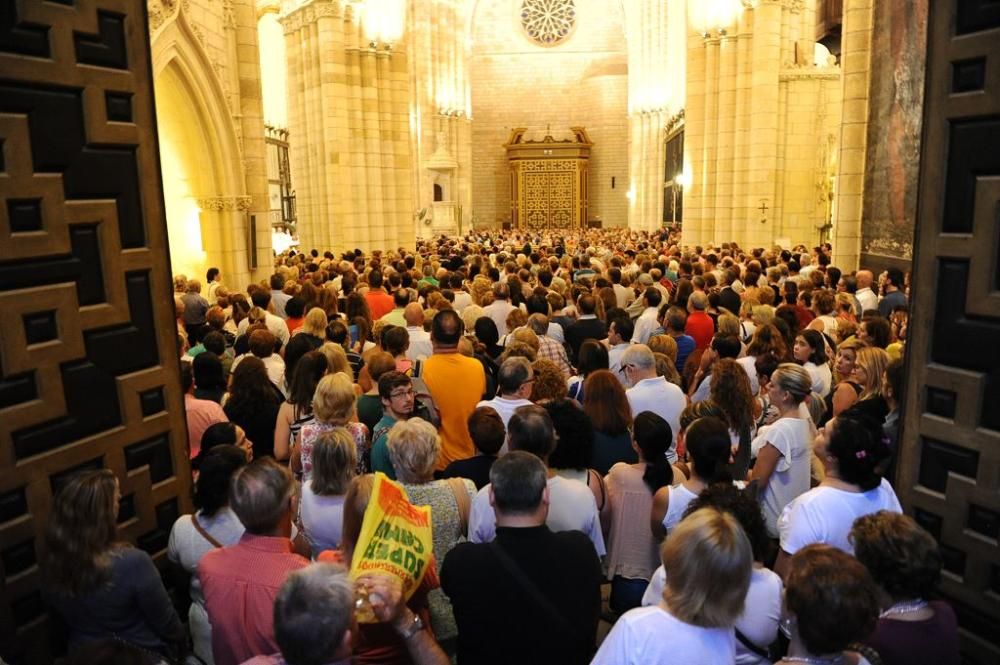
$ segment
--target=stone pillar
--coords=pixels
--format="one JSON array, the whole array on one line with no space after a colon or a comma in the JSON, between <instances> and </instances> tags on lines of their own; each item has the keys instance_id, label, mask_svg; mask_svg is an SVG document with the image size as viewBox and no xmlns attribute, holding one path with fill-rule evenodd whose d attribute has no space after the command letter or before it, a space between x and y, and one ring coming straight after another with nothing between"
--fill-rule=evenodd
<instances>
[{"instance_id":1,"label":"stone pillar","mask_svg":"<svg viewBox=\"0 0 1000 665\"><path fill-rule=\"evenodd\" d=\"M858 268L860 254L866 140L868 120L868 94L870 78L871 34L873 23L873 0L845 0L843 15L842 64L842 123L840 132L837 188L833 234L834 263L845 271Z\"/></svg>"}]
</instances>

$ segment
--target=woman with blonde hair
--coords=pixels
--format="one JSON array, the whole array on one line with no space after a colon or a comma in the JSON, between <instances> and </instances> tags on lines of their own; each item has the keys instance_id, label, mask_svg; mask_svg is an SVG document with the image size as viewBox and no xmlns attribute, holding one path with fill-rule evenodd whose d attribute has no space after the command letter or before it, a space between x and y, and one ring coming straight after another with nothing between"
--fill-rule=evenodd
<instances>
[{"instance_id":1,"label":"woman with blonde hair","mask_svg":"<svg viewBox=\"0 0 1000 665\"><path fill-rule=\"evenodd\" d=\"M862 386L854 380L854 371L858 352L866 346L856 338L844 339L837 347L835 367L835 376L838 381L835 388L827 398L827 419L835 417L858 401L862 392Z\"/></svg>"},{"instance_id":2,"label":"woman with blonde hair","mask_svg":"<svg viewBox=\"0 0 1000 665\"><path fill-rule=\"evenodd\" d=\"M370 468L370 452L368 427L356 421L356 392L348 373L339 372L325 375L317 385L312 404L314 421L302 426L291 454L291 467L293 471L302 473L303 483L312 479L312 452L316 441L322 434L338 429L345 429L355 443L357 460L356 471L360 474L368 472Z\"/></svg>"},{"instance_id":3,"label":"woman with blonde hair","mask_svg":"<svg viewBox=\"0 0 1000 665\"><path fill-rule=\"evenodd\" d=\"M733 663L736 655L732 628L742 614L751 578L753 558L751 544L736 518L713 508L703 508L686 517L661 547L661 558L666 575L666 582L661 600L658 605L633 609L620 617L597 652L592 665L636 665L650 663L665 665L696 663L714 664Z\"/></svg>"},{"instance_id":4,"label":"woman with blonde hair","mask_svg":"<svg viewBox=\"0 0 1000 665\"><path fill-rule=\"evenodd\" d=\"M119 539L117 524L121 494L117 477L110 469L83 472L71 478L61 487L54 498L45 533L46 546L44 572L47 602L61 615L69 629L69 652L96 642L115 640L167 658L181 656L186 643L186 633L164 587L158 571L149 554Z\"/></svg>"},{"instance_id":5,"label":"woman with blonde hair","mask_svg":"<svg viewBox=\"0 0 1000 665\"><path fill-rule=\"evenodd\" d=\"M811 421L800 407L811 392L812 379L807 371L797 364L783 363L772 374L768 390L771 404L778 408L779 418L770 425L761 428L751 444L751 456L757 459L746 480L756 482L770 537L775 540L778 536L777 521L786 505L810 488L813 429Z\"/></svg>"},{"instance_id":6,"label":"woman with blonde hair","mask_svg":"<svg viewBox=\"0 0 1000 665\"><path fill-rule=\"evenodd\" d=\"M854 411L862 413L868 417L876 419L881 423L889 411L888 405L882 395L882 377L890 361L888 353L883 348L873 347L865 347L858 350L856 357L852 378L861 388L858 401L850 408Z\"/></svg>"},{"instance_id":7,"label":"woman with blonde hair","mask_svg":"<svg viewBox=\"0 0 1000 665\"><path fill-rule=\"evenodd\" d=\"M464 329L467 331L474 331L476 327L476 322L481 318L485 316L484 310L478 305L472 304L465 307L461 314L464 325Z\"/></svg>"},{"instance_id":8,"label":"woman with blonde hair","mask_svg":"<svg viewBox=\"0 0 1000 665\"><path fill-rule=\"evenodd\" d=\"M418 417L396 423L389 432L387 442L390 458L397 477L413 506L431 506L433 545L438 575L447 554L467 533L471 503L477 491L471 480L458 478L435 480L434 473L441 447L440 437L433 425ZM439 588L429 594L431 620L435 636L441 641L457 638L457 629L450 602Z\"/></svg>"},{"instance_id":9,"label":"woman with blonde hair","mask_svg":"<svg viewBox=\"0 0 1000 665\"><path fill-rule=\"evenodd\" d=\"M302 326L298 329L297 334L306 334L311 335L321 340L325 339L327 326L329 322L326 312L322 309L318 307L312 307L307 313L304 319Z\"/></svg>"},{"instance_id":10,"label":"woman with blonde hair","mask_svg":"<svg viewBox=\"0 0 1000 665\"><path fill-rule=\"evenodd\" d=\"M326 342L317 350L324 355L328 364L328 373L332 374L339 373L343 373L350 377L353 376L350 365L343 347L333 342Z\"/></svg>"},{"instance_id":11,"label":"woman with blonde hair","mask_svg":"<svg viewBox=\"0 0 1000 665\"><path fill-rule=\"evenodd\" d=\"M314 554L340 546L343 521L344 499L357 467L357 450L353 439L346 429L335 429L320 435L313 446L312 458L313 468L312 480L301 485L300 516L303 531Z\"/></svg>"}]
</instances>

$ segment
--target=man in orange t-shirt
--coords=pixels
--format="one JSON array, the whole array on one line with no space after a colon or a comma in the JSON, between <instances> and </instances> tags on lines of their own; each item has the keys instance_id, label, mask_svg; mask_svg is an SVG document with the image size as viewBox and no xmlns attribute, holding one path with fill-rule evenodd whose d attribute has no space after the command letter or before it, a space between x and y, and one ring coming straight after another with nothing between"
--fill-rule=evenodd
<instances>
[{"instance_id":1,"label":"man in orange t-shirt","mask_svg":"<svg viewBox=\"0 0 1000 665\"><path fill-rule=\"evenodd\" d=\"M474 457L475 449L468 431L467 420L481 399L486 388L485 372L481 363L474 358L466 357L458 352L458 343L464 331L462 320L454 310L442 310L433 319L431 337L433 353L423 364L422 377L430 391L440 415L441 451L436 468L441 471L451 462Z\"/></svg>"},{"instance_id":2,"label":"man in orange t-shirt","mask_svg":"<svg viewBox=\"0 0 1000 665\"><path fill-rule=\"evenodd\" d=\"M379 268L373 268L368 275L368 280L369 290L364 296L369 307L373 321L376 321L393 310L394 306L393 298L382 288L383 282L383 274Z\"/></svg>"}]
</instances>

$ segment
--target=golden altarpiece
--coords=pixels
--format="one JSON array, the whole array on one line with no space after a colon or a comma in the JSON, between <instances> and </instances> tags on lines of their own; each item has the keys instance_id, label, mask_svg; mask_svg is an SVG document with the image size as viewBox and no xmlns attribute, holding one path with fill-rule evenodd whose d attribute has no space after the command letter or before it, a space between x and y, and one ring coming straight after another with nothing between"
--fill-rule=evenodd
<instances>
[{"instance_id":1,"label":"golden altarpiece","mask_svg":"<svg viewBox=\"0 0 1000 665\"><path fill-rule=\"evenodd\" d=\"M588 169L590 152L593 145L583 127L571 127L573 139L556 140L549 133L540 141L528 141L523 138L527 128L514 128L505 146L509 170L510 189L511 223L514 228L529 229L558 228L581 228L586 224L588 216Z\"/></svg>"}]
</instances>

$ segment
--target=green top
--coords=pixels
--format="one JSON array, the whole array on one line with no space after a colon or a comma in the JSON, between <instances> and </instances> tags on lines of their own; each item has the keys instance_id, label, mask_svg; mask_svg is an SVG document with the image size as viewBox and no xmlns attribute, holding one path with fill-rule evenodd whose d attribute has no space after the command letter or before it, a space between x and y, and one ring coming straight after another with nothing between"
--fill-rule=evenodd
<instances>
[{"instance_id":1,"label":"green top","mask_svg":"<svg viewBox=\"0 0 1000 665\"><path fill-rule=\"evenodd\" d=\"M367 426L369 431L373 431L383 414L383 408L381 400L377 394L373 395L366 394L359 397L357 401L357 410L358 420Z\"/></svg>"},{"instance_id":2,"label":"green top","mask_svg":"<svg viewBox=\"0 0 1000 665\"><path fill-rule=\"evenodd\" d=\"M371 464L373 472L384 472L391 480L396 480L395 471L390 458L387 444L388 432L397 421L386 413L378 422L373 429L372 439L373 443L371 451Z\"/></svg>"}]
</instances>

